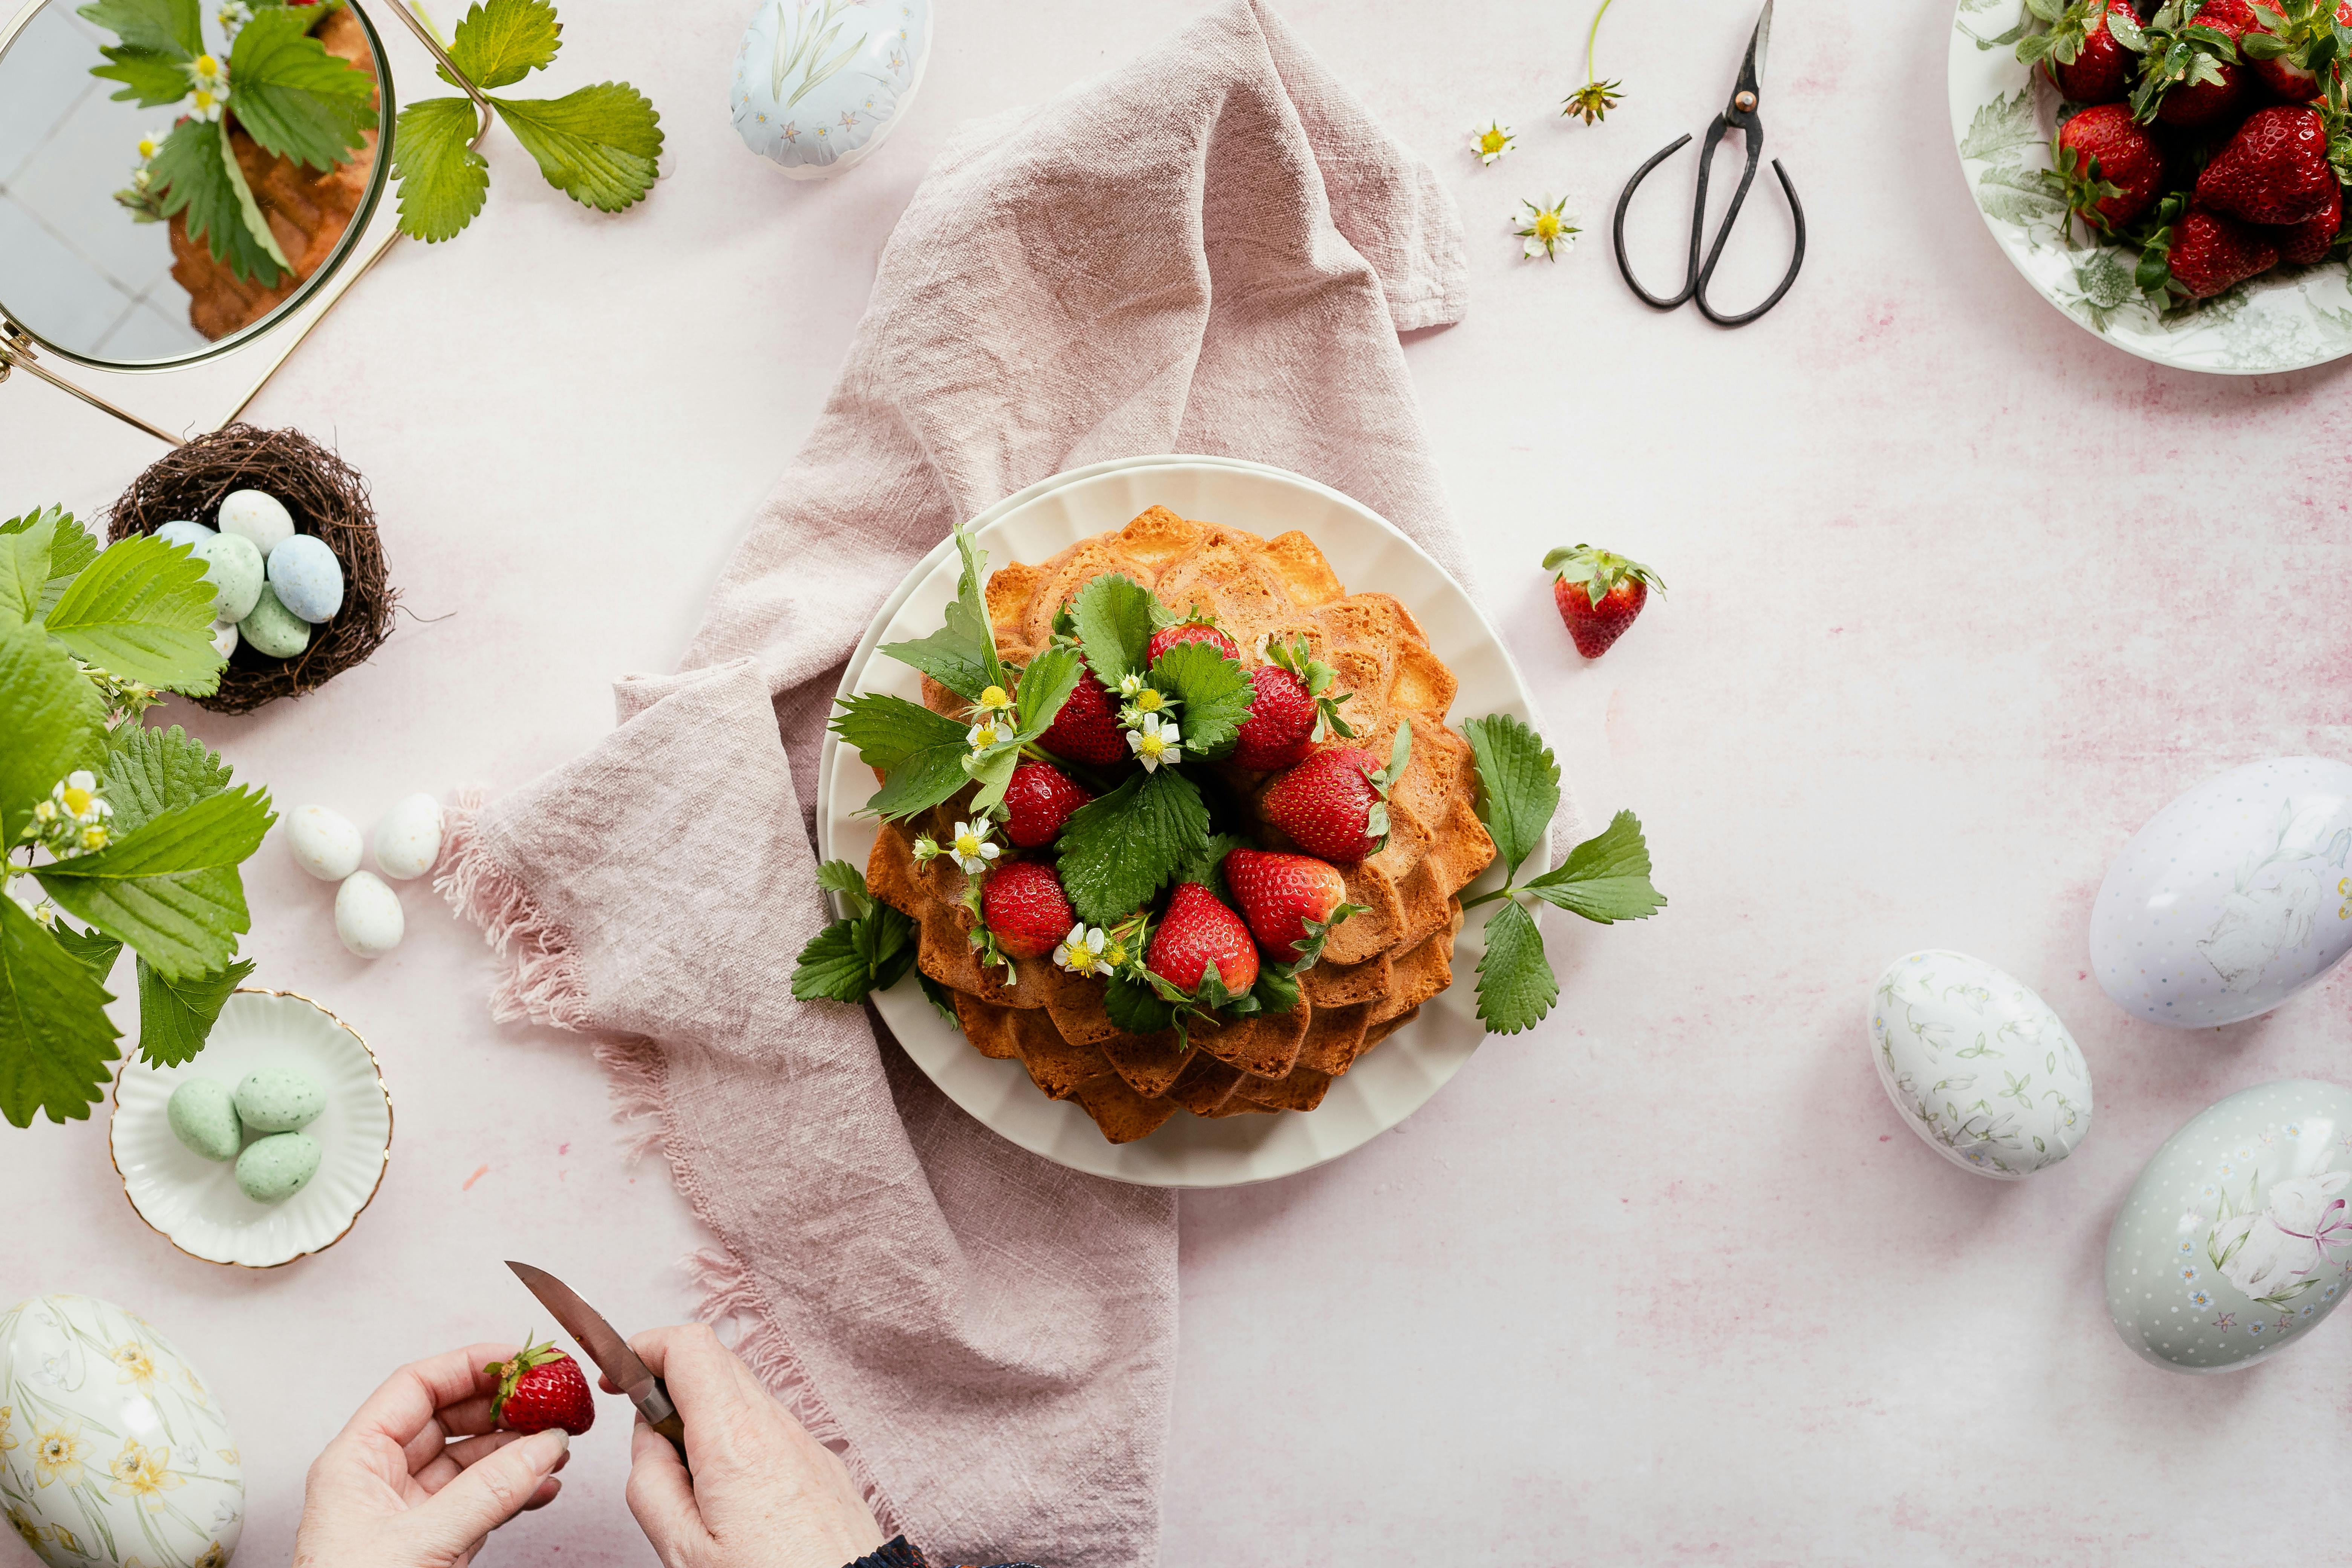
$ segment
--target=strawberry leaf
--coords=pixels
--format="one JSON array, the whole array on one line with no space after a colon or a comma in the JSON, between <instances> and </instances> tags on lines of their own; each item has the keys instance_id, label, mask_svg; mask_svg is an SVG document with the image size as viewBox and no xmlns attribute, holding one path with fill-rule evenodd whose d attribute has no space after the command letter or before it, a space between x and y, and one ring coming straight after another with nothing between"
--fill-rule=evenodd
<instances>
[{"instance_id":1,"label":"strawberry leaf","mask_svg":"<svg viewBox=\"0 0 2352 1568\"><path fill-rule=\"evenodd\" d=\"M901 979L916 957L914 922L892 906L877 902L861 917L834 921L825 927L801 951L792 980L793 995L801 1000L825 999L847 1003L862 1003L871 992L888 989Z\"/></svg>"},{"instance_id":2,"label":"strawberry leaf","mask_svg":"<svg viewBox=\"0 0 2352 1568\"><path fill-rule=\"evenodd\" d=\"M1087 924L1108 925L1137 910L1171 879L1178 868L1208 850L1208 812L1197 787L1176 769L1165 768L1130 777L1114 791L1083 805L1068 818L1060 839L1059 876L1075 910Z\"/></svg>"},{"instance_id":3,"label":"strawberry leaf","mask_svg":"<svg viewBox=\"0 0 2352 1568\"><path fill-rule=\"evenodd\" d=\"M10 898L0 893L0 1114L18 1128L28 1126L37 1110L57 1122L88 1118L88 1106L99 1100L108 1064L118 1058L117 1034L104 1009L111 997L86 963L64 946Z\"/></svg>"},{"instance_id":4,"label":"strawberry leaf","mask_svg":"<svg viewBox=\"0 0 2352 1568\"><path fill-rule=\"evenodd\" d=\"M1083 673L1083 663L1076 650L1054 646L1042 653L1020 674L1015 713L1019 742L1034 741L1050 727Z\"/></svg>"},{"instance_id":5,"label":"strawberry leaf","mask_svg":"<svg viewBox=\"0 0 2352 1568\"><path fill-rule=\"evenodd\" d=\"M841 895L853 918L863 915L871 906L872 901L864 877L851 862L836 859L820 863L816 878L820 889Z\"/></svg>"},{"instance_id":6,"label":"strawberry leaf","mask_svg":"<svg viewBox=\"0 0 2352 1568\"><path fill-rule=\"evenodd\" d=\"M1112 1024L1133 1035L1151 1035L1169 1028L1174 1020L1175 1007L1160 997L1150 984L1123 976L1110 979L1104 993L1105 1010Z\"/></svg>"},{"instance_id":7,"label":"strawberry leaf","mask_svg":"<svg viewBox=\"0 0 2352 1568\"><path fill-rule=\"evenodd\" d=\"M364 133L378 122L374 73L326 50L309 32L316 18L308 6L261 7L237 33L229 61L235 120L266 150L321 171L335 168L366 142Z\"/></svg>"},{"instance_id":8,"label":"strawberry leaf","mask_svg":"<svg viewBox=\"0 0 2352 1568\"><path fill-rule=\"evenodd\" d=\"M1559 984L1549 965L1537 922L1527 909L1514 900L1505 900L1489 920L1485 931L1486 951L1477 967L1477 1016L1493 1033L1514 1034L1533 1026L1547 1016L1559 997Z\"/></svg>"},{"instance_id":9,"label":"strawberry leaf","mask_svg":"<svg viewBox=\"0 0 2352 1568\"><path fill-rule=\"evenodd\" d=\"M184 548L147 535L134 535L110 546L72 581L46 616L47 630L76 656L119 677L195 696L215 691L225 660L213 647L211 631L215 595L203 566Z\"/></svg>"},{"instance_id":10,"label":"strawberry leaf","mask_svg":"<svg viewBox=\"0 0 2352 1568\"><path fill-rule=\"evenodd\" d=\"M917 977L925 996L940 1016L950 1026L961 1031L961 1023L953 1003L953 992L928 974L917 970Z\"/></svg>"},{"instance_id":11,"label":"strawberry leaf","mask_svg":"<svg viewBox=\"0 0 2352 1568\"><path fill-rule=\"evenodd\" d=\"M130 833L163 812L226 789L232 772L218 757L176 725L165 731L126 723L109 733L109 756L100 773L100 793L113 809L110 826L117 837Z\"/></svg>"},{"instance_id":12,"label":"strawberry leaf","mask_svg":"<svg viewBox=\"0 0 2352 1568\"><path fill-rule=\"evenodd\" d=\"M1244 668L1209 642L1196 640L1179 643L1168 648L1150 668L1150 684L1181 702L1180 725L1185 754L1213 758L1230 752L1255 701L1255 690Z\"/></svg>"},{"instance_id":13,"label":"strawberry leaf","mask_svg":"<svg viewBox=\"0 0 2352 1568\"><path fill-rule=\"evenodd\" d=\"M1651 859L1638 819L1629 811L1619 811L1604 832L1575 847L1563 865L1531 880L1523 889L1551 904L1602 924L1648 918L1665 906L1668 900L1653 887Z\"/></svg>"},{"instance_id":14,"label":"strawberry leaf","mask_svg":"<svg viewBox=\"0 0 2352 1568\"><path fill-rule=\"evenodd\" d=\"M100 851L36 868L33 873L52 900L78 919L130 945L163 974L175 980L194 979L226 966L235 956L236 936L250 927L237 866L256 849L273 820L267 795L242 787L167 810Z\"/></svg>"},{"instance_id":15,"label":"strawberry leaf","mask_svg":"<svg viewBox=\"0 0 2352 1568\"><path fill-rule=\"evenodd\" d=\"M184 1064L202 1051L228 996L252 973L256 966L251 960L240 960L215 973L183 981L171 981L141 958L135 965L140 1001L140 1059L150 1067L165 1068Z\"/></svg>"},{"instance_id":16,"label":"strawberry leaf","mask_svg":"<svg viewBox=\"0 0 2352 1568\"><path fill-rule=\"evenodd\" d=\"M226 262L239 279L272 287L289 268L264 222L257 230L257 213L248 220L251 195L226 146L226 119L212 124L193 118L175 126L150 163L153 188L161 193L159 214L165 218L182 215L189 239L205 241L214 260Z\"/></svg>"},{"instance_id":17,"label":"strawberry leaf","mask_svg":"<svg viewBox=\"0 0 2352 1568\"><path fill-rule=\"evenodd\" d=\"M1204 887L1222 902L1230 905L1233 901L1223 874L1223 865L1227 856L1234 849L1248 847L1249 841L1241 836L1227 833L1213 836L1200 853L1189 858L1177 868L1173 879L1179 882L1195 882Z\"/></svg>"},{"instance_id":18,"label":"strawberry leaf","mask_svg":"<svg viewBox=\"0 0 2352 1568\"><path fill-rule=\"evenodd\" d=\"M1552 753L1535 731L1511 715L1496 714L1465 722L1462 731L1471 746L1478 779L1475 807L1503 862L1507 879L1515 877L1519 865L1541 844L1560 800L1559 771Z\"/></svg>"},{"instance_id":19,"label":"strawberry leaf","mask_svg":"<svg viewBox=\"0 0 2352 1568\"><path fill-rule=\"evenodd\" d=\"M554 8L544 0L488 0L488 5L474 4L457 25L448 50L452 60L478 87L485 90L508 86L551 64L561 47L561 27ZM444 68L436 68L438 75L452 87L463 87Z\"/></svg>"},{"instance_id":20,"label":"strawberry leaf","mask_svg":"<svg viewBox=\"0 0 2352 1568\"><path fill-rule=\"evenodd\" d=\"M1120 574L1108 574L1092 579L1076 595L1072 607L1073 627L1085 651L1086 660L1098 680L1115 691L1128 675L1142 671L1158 610L1161 608L1149 591Z\"/></svg>"},{"instance_id":21,"label":"strawberry leaf","mask_svg":"<svg viewBox=\"0 0 2352 1568\"><path fill-rule=\"evenodd\" d=\"M400 110L395 124L393 174L398 182L398 223L402 233L430 244L446 240L464 229L484 206L488 186L488 162L469 144L480 124L471 99L442 97L412 103Z\"/></svg>"},{"instance_id":22,"label":"strawberry leaf","mask_svg":"<svg viewBox=\"0 0 2352 1568\"><path fill-rule=\"evenodd\" d=\"M1293 975L1273 966L1262 966L1259 978L1249 995L1257 1012L1268 1016L1287 1015L1298 1005L1301 989Z\"/></svg>"},{"instance_id":23,"label":"strawberry leaf","mask_svg":"<svg viewBox=\"0 0 2352 1568\"><path fill-rule=\"evenodd\" d=\"M35 806L68 773L94 767L104 758L106 710L103 701L68 657L43 637L38 627L0 620L0 846L16 844Z\"/></svg>"},{"instance_id":24,"label":"strawberry leaf","mask_svg":"<svg viewBox=\"0 0 2352 1568\"><path fill-rule=\"evenodd\" d=\"M657 177L656 162L664 142L657 113L648 100L627 83L604 81L552 100L491 99L492 106L521 145L534 157L548 183L582 204L607 213L623 210L644 198Z\"/></svg>"},{"instance_id":25,"label":"strawberry leaf","mask_svg":"<svg viewBox=\"0 0 2352 1568\"><path fill-rule=\"evenodd\" d=\"M96 542L70 513L53 506L46 510L0 522L0 539L26 532L47 521L54 525L47 549L47 575L39 594L37 610L25 618L37 619L46 616L73 577L95 561L99 552Z\"/></svg>"},{"instance_id":26,"label":"strawberry leaf","mask_svg":"<svg viewBox=\"0 0 2352 1568\"><path fill-rule=\"evenodd\" d=\"M942 629L919 640L883 646L878 651L922 671L968 700L977 702L989 686L1005 687L1006 678L997 653L982 589L987 555L979 551L968 525L958 525L953 534L963 562L957 599L948 606Z\"/></svg>"},{"instance_id":27,"label":"strawberry leaf","mask_svg":"<svg viewBox=\"0 0 2352 1568\"><path fill-rule=\"evenodd\" d=\"M191 59L203 49L201 7L197 0L95 0L78 8L76 15L116 35L125 47L163 54L183 60ZM184 75L181 97L186 94Z\"/></svg>"}]
</instances>

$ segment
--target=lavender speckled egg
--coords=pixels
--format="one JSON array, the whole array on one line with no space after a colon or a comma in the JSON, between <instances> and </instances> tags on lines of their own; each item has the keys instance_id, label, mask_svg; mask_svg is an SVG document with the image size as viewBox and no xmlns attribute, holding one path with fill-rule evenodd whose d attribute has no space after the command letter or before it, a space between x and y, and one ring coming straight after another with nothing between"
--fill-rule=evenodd
<instances>
[{"instance_id":1,"label":"lavender speckled egg","mask_svg":"<svg viewBox=\"0 0 2352 1568\"><path fill-rule=\"evenodd\" d=\"M2231 1024L2267 1012L2316 982L2352 952L2352 765L2325 757L2287 757L2249 764L2207 779L2164 807L2123 847L2097 894L2089 931L2090 953L2100 985L2125 1010L2151 1022L2191 1029Z\"/></svg>"},{"instance_id":2,"label":"lavender speckled egg","mask_svg":"<svg viewBox=\"0 0 2352 1568\"><path fill-rule=\"evenodd\" d=\"M295 534L268 552L268 580L281 604L298 617L314 625L329 621L341 606L345 590L342 569L330 546L313 535Z\"/></svg>"}]
</instances>

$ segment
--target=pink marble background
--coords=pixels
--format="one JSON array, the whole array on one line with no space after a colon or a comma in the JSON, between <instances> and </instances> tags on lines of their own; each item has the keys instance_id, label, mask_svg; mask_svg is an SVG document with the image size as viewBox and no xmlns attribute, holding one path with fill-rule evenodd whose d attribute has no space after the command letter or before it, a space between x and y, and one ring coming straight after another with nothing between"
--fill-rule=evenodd
<instances>
[{"instance_id":1,"label":"pink marble background","mask_svg":"<svg viewBox=\"0 0 2352 1568\"><path fill-rule=\"evenodd\" d=\"M2099 1283L2105 1226L2139 1165L2174 1127L2222 1093L2277 1076L2344 1077L2352 978L2340 975L2263 1020L2197 1036L2128 1022L2087 977L2085 921L2107 858L2157 806L2212 771L2273 753L2352 752L2344 367L2236 381L2158 370L2096 342L2044 305L1994 249L1958 176L1943 101L1949 0L1817 0L1781 11L1764 116L1812 219L1809 269L1777 313L1736 334L1642 309L1613 276L1606 211L1634 164L1718 109L1753 16L1745 0L1618 6L1602 53L1630 100L1591 131L1549 112L1580 76L1583 5L1292 0L1286 16L1456 191L1474 239L1472 314L1408 351L1479 576L1588 812L1639 811L1673 908L1647 925L1549 930L1567 995L1545 1027L1491 1044L1411 1122L1343 1162L1285 1183L1185 1199L1181 1362L1166 1503L1169 1564L1276 1564L1316 1554L1445 1563L2127 1563L2304 1558L2342 1533L2345 1328L2241 1376L2193 1380L2139 1363L2108 1329ZM1176 27L1194 5L943 0L929 82L895 142L846 179L794 185L742 151L723 111L738 4L569 0L560 86L625 75L665 111L667 179L638 213L606 221L550 193L500 133L488 211L454 244L396 250L277 380L255 415L333 440L374 482L393 569L416 615L372 663L304 702L194 726L288 806L317 800L365 821L406 791L516 782L588 746L610 723L607 676L669 668L750 510L814 418L907 194L954 121L1045 97ZM519 1255L568 1275L625 1326L684 1317L695 1228L657 1162L626 1162L595 1068L574 1039L486 1021L487 954L412 886L407 944L370 966L335 943L330 898L271 844L249 869L260 982L319 994L360 1026L384 1058L400 1127L383 1192L348 1241L289 1270L245 1275L183 1258L130 1213L107 1159L103 1121L0 1133L0 1295L84 1290L142 1310L205 1368L239 1427L252 1487L247 1561L285 1559L308 1458L393 1363L543 1324L498 1260ZM2042 990L2081 1040L2098 1087L2095 1128L2073 1160L2018 1188L1971 1179L1917 1145L1884 1099L1864 1051L1867 987L1893 956L1928 944L1976 952ZM97 509L154 452L22 377L0 391L0 515L52 499ZM578 1449L562 1502L503 1534L484 1562L603 1564L649 1561L621 1501L625 1428L617 1405ZM1573 658L1536 564L1546 546L1587 538L1652 562L1673 587L1602 663ZM1575 195L1597 237L1555 266L1519 262L1502 221L1519 196ZM1769 190L1741 232L1720 298L1777 277L1788 234ZM1689 155L1658 181L1639 249L1662 279L1679 243ZM200 418L219 395L196 375L125 392L167 420ZM1464 133L1499 114L1521 150L1481 171Z\"/></svg>"}]
</instances>

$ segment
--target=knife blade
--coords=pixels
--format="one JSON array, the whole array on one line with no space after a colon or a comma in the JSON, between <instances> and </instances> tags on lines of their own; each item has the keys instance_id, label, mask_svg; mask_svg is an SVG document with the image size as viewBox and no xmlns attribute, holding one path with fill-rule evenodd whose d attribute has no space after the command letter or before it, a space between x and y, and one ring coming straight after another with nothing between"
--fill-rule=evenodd
<instances>
[{"instance_id":1,"label":"knife blade","mask_svg":"<svg viewBox=\"0 0 2352 1568\"><path fill-rule=\"evenodd\" d=\"M683 1425L661 1379L656 1376L607 1321L560 1279L544 1270L509 1259L506 1266L529 1289L614 1386L629 1398L650 1426L671 1443L683 1461L686 1457Z\"/></svg>"}]
</instances>

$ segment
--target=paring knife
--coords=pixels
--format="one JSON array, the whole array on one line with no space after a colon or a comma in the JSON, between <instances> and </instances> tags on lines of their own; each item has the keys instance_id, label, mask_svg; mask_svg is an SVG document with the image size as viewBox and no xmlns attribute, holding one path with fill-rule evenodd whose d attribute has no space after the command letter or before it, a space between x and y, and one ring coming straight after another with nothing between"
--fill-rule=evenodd
<instances>
[{"instance_id":1,"label":"paring knife","mask_svg":"<svg viewBox=\"0 0 2352 1568\"><path fill-rule=\"evenodd\" d=\"M631 1400L650 1426L671 1443L683 1461L686 1458L683 1425L661 1379L656 1377L608 1321L556 1277L530 1265L509 1260L506 1264L584 1351L607 1379Z\"/></svg>"}]
</instances>

